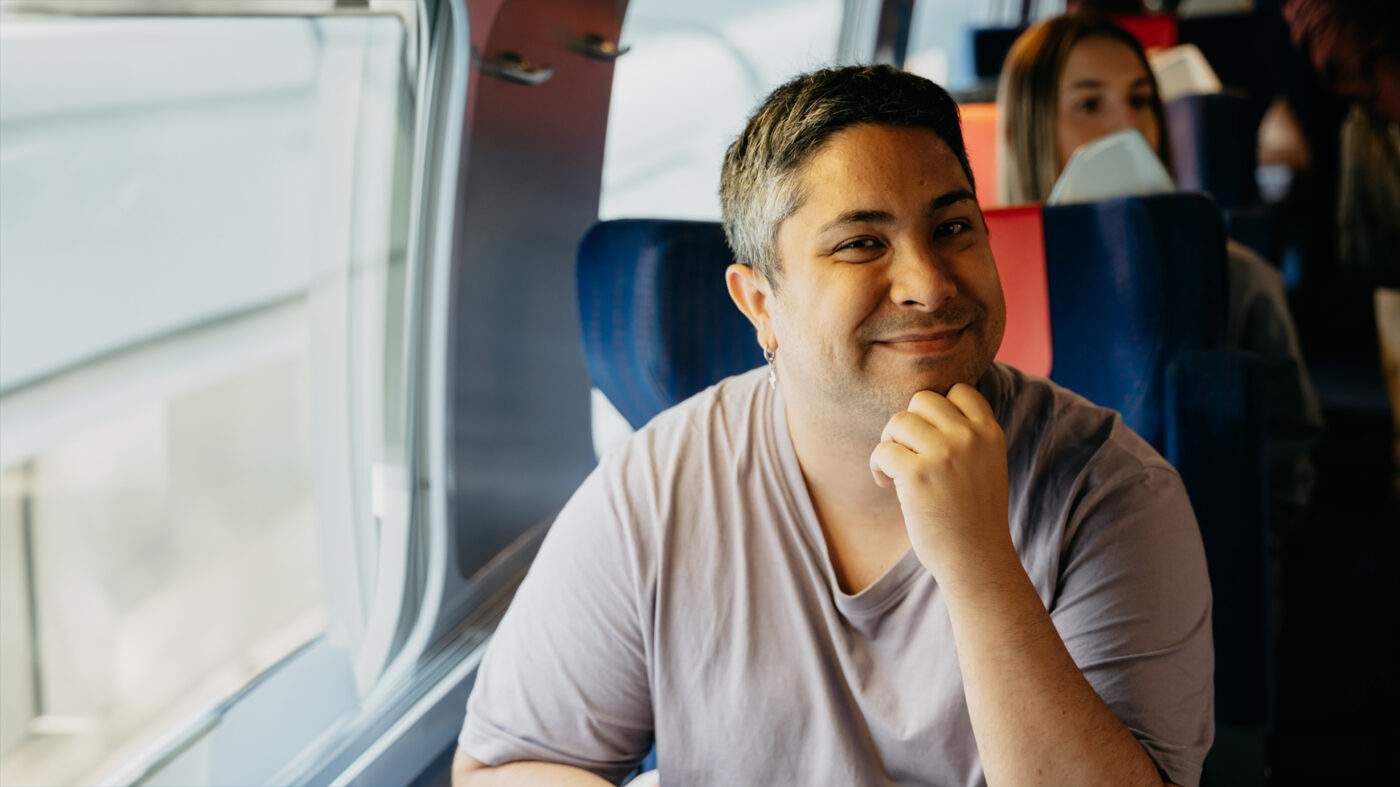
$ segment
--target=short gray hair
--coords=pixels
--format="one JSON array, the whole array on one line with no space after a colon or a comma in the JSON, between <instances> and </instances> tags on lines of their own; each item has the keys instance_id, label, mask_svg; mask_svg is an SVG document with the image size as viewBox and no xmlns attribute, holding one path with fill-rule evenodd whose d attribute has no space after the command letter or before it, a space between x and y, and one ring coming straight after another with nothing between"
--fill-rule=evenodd
<instances>
[{"instance_id":1,"label":"short gray hair","mask_svg":"<svg viewBox=\"0 0 1400 787\"><path fill-rule=\"evenodd\" d=\"M724 231L737 262L752 267L776 287L781 269L776 242L779 225L799 208L805 195L800 192L800 178L804 165L832 135L852 125L873 124L931 129L948 145L960 164L971 187L975 185L962 138L957 105L945 90L927 79L883 65L820 70L796 78L773 91L751 117L742 133L728 148L723 165L720 192Z\"/></svg>"}]
</instances>

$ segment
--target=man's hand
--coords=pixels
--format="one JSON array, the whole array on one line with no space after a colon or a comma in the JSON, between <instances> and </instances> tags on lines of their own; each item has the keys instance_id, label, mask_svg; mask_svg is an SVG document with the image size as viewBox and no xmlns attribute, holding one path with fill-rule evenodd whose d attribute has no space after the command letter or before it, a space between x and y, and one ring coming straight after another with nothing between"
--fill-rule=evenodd
<instances>
[{"instance_id":1,"label":"man's hand","mask_svg":"<svg viewBox=\"0 0 1400 787\"><path fill-rule=\"evenodd\" d=\"M880 443L871 454L870 467L877 485L896 488L913 548L925 567L943 582L961 574L976 575L975 565L989 557L1015 555L1008 527L1008 469L1004 435L989 404L976 388L960 382L952 387L946 397L929 390L915 394L906 410L893 415L883 430Z\"/></svg>"},{"instance_id":2,"label":"man's hand","mask_svg":"<svg viewBox=\"0 0 1400 787\"><path fill-rule=\"evenodd\" d=\"M1149 754L1096 693L1070 655L1015 552L1008 521L1008 474L1005 438L988 403L974 387L958 383L944 397L927 390L914 395L907 410L891 417L869 462L880 486L895 485L912 545L943 591L954 634L969 715L988 784L1078 784L1161 785L1161 779Z\"/></svg>"}]
</instances>

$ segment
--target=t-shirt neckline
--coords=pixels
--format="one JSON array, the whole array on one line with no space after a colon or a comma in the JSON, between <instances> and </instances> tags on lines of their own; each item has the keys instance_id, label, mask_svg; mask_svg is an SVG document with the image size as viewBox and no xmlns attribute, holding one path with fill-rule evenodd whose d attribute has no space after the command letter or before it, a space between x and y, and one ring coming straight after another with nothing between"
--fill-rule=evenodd
<instances>
[{"instance_id":1,"label":"t-shirt neckline","mask_svg":"<svg viewBox=\"0 0 1400 787\"><path fill-rule=\"evenodd\" d=\"M771 395L769 424L772 431L775 459L785 482L781 486L795 525L825 580L837 609L848 618L861 618L882 613L901 600L914 580L926 572L912 547L875 581L854 595L841 590L836 579L824 537L792 444L786 420L785 406L780 386Z\"/></svg>"},{"instance_id":2,"label":"t-shirt neckline","mask_svg":"<svg viewBox=\"0 0 1400 787\"><path fill-rule=\"evenodd\" d=\"M837 582L823 535L788 430L785 406L780 385L771 391L769 406L769 424L776 454L774 458L781 471L785 483L781 485L793 520L826 582L837 609L849 619L867 617L882 613L903 599L913 582L925 575L930 583L935 581L922 565L912 547L892 566L873 583L854 594L844 592ZM990 404L1005 429L1004 389L998 364L993 363L979 381L977 387Z\"/></svg>"}]
</instances>

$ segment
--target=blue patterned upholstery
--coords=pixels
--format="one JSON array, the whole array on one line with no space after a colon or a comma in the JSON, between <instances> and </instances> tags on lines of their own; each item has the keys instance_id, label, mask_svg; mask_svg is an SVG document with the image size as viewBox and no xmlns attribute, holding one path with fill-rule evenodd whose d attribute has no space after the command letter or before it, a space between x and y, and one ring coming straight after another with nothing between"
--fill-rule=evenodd
<instances>
[{"instance_id":1,"label":"blue patterned upholstery","mask_svg":"<svg viewBox=\"0 0 1400 787\"><path fill-rule=\"evenodd\" d=\"M1165 453L1164 416L1165 368L1178 352L1223 346L1226 327L1226 268L1224 228L1218 209L1203 195L1178 193L1046 207L1043 215L1053 354L1052 379L1097 403L1120 411L1127 425Z\"/></svg>"},{"instance_id":2,"label":"blue patterned upholstery","mask_svg":"<svg viewBox=\"0 0 1400 787\"><path fill-rule=\"evenodd\" d=\"M665 220L618 220L599 223L586 235L580 246L577 271L585 354L594 382L633 427L640 427L654 415L727 376L751 369L764 363L754 330L729 297L723 274L732 257L718 223Z\"/></svg>"}]
</instances>

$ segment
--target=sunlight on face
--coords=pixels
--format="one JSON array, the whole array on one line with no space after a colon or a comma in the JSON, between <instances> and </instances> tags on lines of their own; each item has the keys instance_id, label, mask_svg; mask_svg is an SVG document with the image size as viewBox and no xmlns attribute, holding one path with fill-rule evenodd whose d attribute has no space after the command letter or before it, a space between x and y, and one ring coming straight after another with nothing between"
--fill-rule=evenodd
<instances>
[{"instance_id":1,"label":"sunlight on face","mask_svg":"<svg viewBox=\"0 0 1400 787\"><path fill-rule=\"evenodd\" d=\"M962 168L948 146L931 130L860 124L837 133L815 154L802 173L803 205L779 227L778 240L783 286L770 302L780 375L788 400L879 430L891 414L905 407L915 391L930 389L944 394L955 382L975 383L989 366L1001 342L1005 324L1005 305L983 218Z\"/></svg>"},{"instance_id":2,"label":"sunlight on face","mask_svg":"<svg viewBox=\"0 0 1400 787\"><path fill-rule=\"evenodd\" d=\"M1160 153L1160 129L1152 109L1154 91L1146 69L1129 46L1106 37L1089 37L1076 44L1066 60L1058 85L1056 136L1056 173L1062 171L1076 147L1110 133L1131 128L1139 130L1152 148Z\"/></svg>"}]
</instances>

